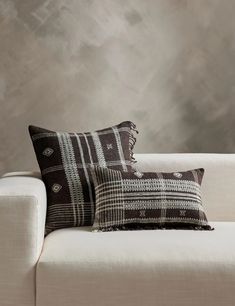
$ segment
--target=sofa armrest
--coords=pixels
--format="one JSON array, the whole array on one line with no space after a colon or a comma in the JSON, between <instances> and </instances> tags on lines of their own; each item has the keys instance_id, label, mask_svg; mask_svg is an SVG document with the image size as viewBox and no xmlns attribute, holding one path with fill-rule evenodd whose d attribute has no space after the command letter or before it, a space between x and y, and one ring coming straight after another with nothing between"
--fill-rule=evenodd
<instances>
[{"instance_id":1,"label":"sofa armrest","mask_svg":"<svg viewBox=\"0 0 235 306\"><path fill-rule=\"evenodd\" d=\"M36 264L39 258L42 248L44 240L44 234L46 210L46 192L44 184L40 179L34 177L20 176L16 174L13 176L7 176L0 179L0 305L9 306L31 306L35 305L35 282Z\"/></svg>"}]
</instances>

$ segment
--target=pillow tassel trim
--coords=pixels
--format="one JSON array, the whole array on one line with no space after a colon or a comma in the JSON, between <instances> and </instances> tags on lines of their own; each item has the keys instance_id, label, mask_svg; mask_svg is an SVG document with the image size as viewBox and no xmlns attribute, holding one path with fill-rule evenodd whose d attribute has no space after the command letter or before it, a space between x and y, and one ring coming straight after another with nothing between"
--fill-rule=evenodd
<instances>
[{"instance_id":1,"label":"pillow tassel trim","mask_svg":"<svg viewBox=\"0 0 235 306\"><path fill-rule=\"evenodd\" d=\"M134 131L137 135L139 132L136 128L136 125L132 122L130 122L130 133L129 133L130 135L129 140L130 156L132 164L136 163L137 162L134 157L134 155L133 157L134 153L133 151L136 141L136 137L134 135Z\"/></svg>"}]
</instances>

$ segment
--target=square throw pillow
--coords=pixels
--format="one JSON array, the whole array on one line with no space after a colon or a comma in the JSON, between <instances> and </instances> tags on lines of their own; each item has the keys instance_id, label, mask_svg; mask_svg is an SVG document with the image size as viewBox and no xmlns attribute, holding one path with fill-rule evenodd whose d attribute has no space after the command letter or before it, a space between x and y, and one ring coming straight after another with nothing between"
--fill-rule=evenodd
<instances>
[{"instance_id":1,"label":"square throw pillow","mask_svg":"<svg viewBox=\"0 0 235 306\"><path fill-rule=\"evenodd\" d=\"M96 203L96 207L95 220L93 226L93 231L106 231L124 229L168 228L181 229L191 229L212 230L207 220L201 199L201 192L200 188L204 172L204 169L197 169L184 172L165 173L147 172L141 173L137 171L131 173L98 167L91 167L91 172L95 187Z\"/></svg>"},{"instance_id":2,"label":"square throw pillow","mask_svg":"<svg viewBox=\"0 0 235 306\"><path fill-rule=\"evenodd\" d=\"M93 132L77 133L57 132L34 126L29 126L29 131L33 144L39 166L41 170L42 178L46 186L47 192L47 206L46 235L54 230L62 228L79 226L92 225L94 220L95 204L94 198L95 198L91 175L87 168L91 165L96 165L124 171L131 171L133 162L133 149L135 142L133 131L137 132L134 123L127 121L114 126Z\"/></svg>"}]
</instances>

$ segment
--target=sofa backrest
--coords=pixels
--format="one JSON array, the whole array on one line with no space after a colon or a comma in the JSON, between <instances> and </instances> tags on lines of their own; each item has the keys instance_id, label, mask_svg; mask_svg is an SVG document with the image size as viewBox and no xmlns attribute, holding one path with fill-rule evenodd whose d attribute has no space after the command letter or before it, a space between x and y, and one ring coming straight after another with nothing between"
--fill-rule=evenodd
<instances>
[{"instance_id":1,"label":"sofa backrest","mask_svg":"<svg viewBox=\"0 0 235 306\"><path fill-rule=\"evenodd\" d=\"M198 168L204 168L205 172L202 184L202 199L208 219L212 221L235 221L235 154L202 154L194 153L190 154L186 153L182 153L178 154L134 154L137 161L136 168L141 171L151 171L166 172L183 171Z\"/></svg>"}]
</instances>

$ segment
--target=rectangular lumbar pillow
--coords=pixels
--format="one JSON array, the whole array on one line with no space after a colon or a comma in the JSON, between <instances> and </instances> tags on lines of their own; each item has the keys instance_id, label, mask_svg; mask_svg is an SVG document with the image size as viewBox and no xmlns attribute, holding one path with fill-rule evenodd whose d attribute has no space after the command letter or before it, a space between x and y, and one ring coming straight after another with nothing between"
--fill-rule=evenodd
<instances>
[{"instance_id":1,"label":"rectangular lumbar pillow","mask_svg":"<svg viewBox=\"0 0 235 306\"><path fill-rule=\"evenodd\" d=\"M46 186L48 204L47 208L46 233L47 234L56 229L79 226L92 225L94 220L95 205L94 196L94 190L90 173L87 168L91 165L96 165L124 171L128 171L132 170L133 158L133 149L135 142L135 138L132 133L135 131L135 125L131 122L127 121L114 126L93 132L79 133L56 132L38 127L33 126L29 126L29 130L39 165L41 170L42 178Z\"/></svg>"},{"instance_id":2,"label":"rectangular lumbar pillow","mask_svg":"<svg viewBox=\"0 0 235 306\"><path fill-rule=\"evenodd\" d=\"M93 231L105 231L123 229L169 228L182 229L201 229L210 230L211 228L208 223L202 203L201 198L201 192L200 188L204 172L204 169L197 169L184 172L165 173L149 172L138 172L126 173L122 171L107 169L100 167L92 167L90 170L94 181L96 200L96 207L95 220L93 226Z\"/></svg>"}]
</instances>

